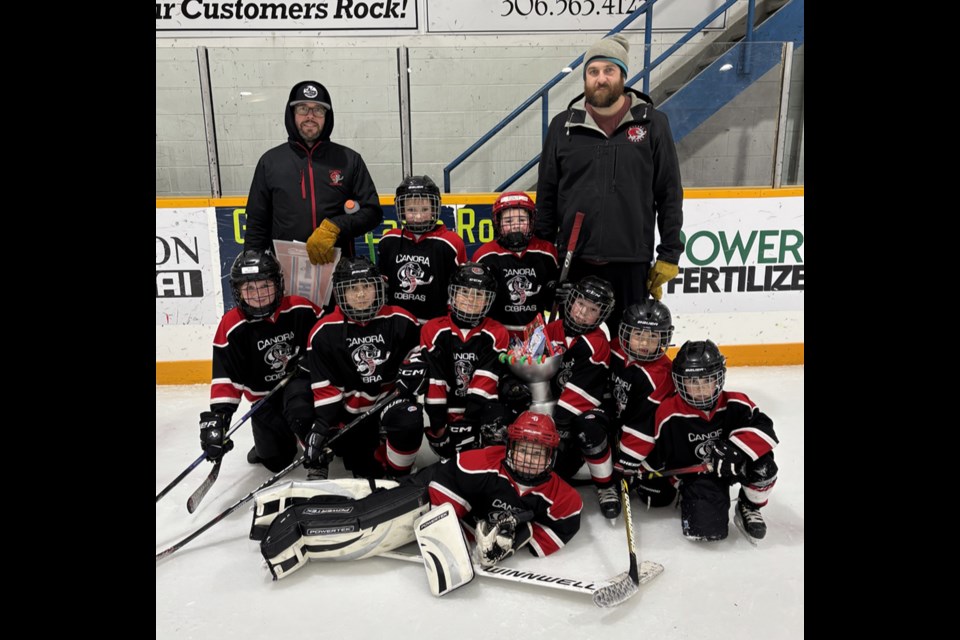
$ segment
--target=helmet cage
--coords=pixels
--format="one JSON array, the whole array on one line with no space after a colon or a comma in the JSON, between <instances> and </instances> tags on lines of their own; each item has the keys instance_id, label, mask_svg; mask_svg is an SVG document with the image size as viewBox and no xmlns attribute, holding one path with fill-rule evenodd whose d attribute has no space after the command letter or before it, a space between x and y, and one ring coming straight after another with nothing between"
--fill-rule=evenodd
<instances>
[{"instance_id":1,"label":"helmet cage","mask_svg":"<svg viewBox=\"0 0 960 640\"><path fill-rule=\"evenodd\" d=\"M259 319L271 316L279 307L284 294L284 280L282 271L278 262L272 254L249 249L241 252L235 260L231 268L230 279L231 289L236 305L247 319ZM242 294L242 287L246 282L271 281L275 286L275 293L271 302L264 306L254 307L246 302Z\"/></svg>"},{"instance_id":2,"label":"helmet cage","mask_svg":"<svg viewBox=\"0 0 960 640\"><path fill-rule=\"evenodd\" d=\"M399 219L404 229L416 234L426 233L435 228L440 216L440 199L439 195L427 192L414 192L402 194L396 197L395 204ZM431 216L428 220L412 221L407 218L407 208L411 205L410 200L425 200L429 203Z\"/></svg>"},{"instance_id":3,"label":"helmet cage","mask_svg":"<svg viewBox=\"0 0 960 640\"><path fill-rule=\"evenodd\" d=\"M610 316L615 302L612 294L606 282L599 279L586 278L574 285L564 304L563 326L567 332L576 335L584 334L596 328ZM597 305L599 312L598 317L591 322L578 319L574 313L580 301L588 302Z\"/></svg>"},{"instance_id":4,"label":"helmet cage","mask_svg":"<svg viewBox=\"0 0 960 640\"><path fill-rule=\"evenodd\" d=\"M560 438L552 418L548 415L525 411L507 429L507 450L504 462L515 478L527 484L534 485L542 483L548 479L556 462Z\"/></svg>"},{"instance_id":5,"label":"helmet cage","mask_svg":"<svg viewBox=\"0 0 960 640\"><path fill-rule=\"evenodd\" d=\"M523 192L505 192L499 196L492 208L492 215L494 227L495 238L500 245L511 251L519 251L525 248L532 237L536 216L536 208L531 198ZM514 231L505 233L503 230L504 216L508 217L518 209L527 213L528 227L527 232Z\"/></svg>"},{"instance_id":6,"label":"helmet cage","mask_svg":"<svg viewBox=\"0 0 960 640\"><path fill-rule=\"evenodd\" d=\"M672 372L673 381L681 398L688 404L698 409L709 410L714 407L724 386L726 368L702 375L687 373Z\"/></svg>"}]
</instances>

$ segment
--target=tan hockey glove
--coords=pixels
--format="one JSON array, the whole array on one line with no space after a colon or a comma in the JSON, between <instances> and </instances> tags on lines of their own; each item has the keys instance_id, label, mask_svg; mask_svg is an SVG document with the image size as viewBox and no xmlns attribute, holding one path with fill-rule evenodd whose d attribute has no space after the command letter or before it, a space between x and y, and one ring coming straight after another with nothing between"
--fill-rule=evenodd
<instances>
[{"instance_id":1,"label":"tan hockey glove","mask_svg":"<svg viewBox=\"0 0 960 640\"><path fill-rule=\"evenodd\" d=\"M340 231L339 227L328 219L325 219L318 228L315 229L307 241L307 248L309 259L313 265L322 264L326 264L332 262L334 253L334 245L338 238Z\"/></svg>"},{"instance_id":2,"label":"tan hockey glove","mask_svg":"<svg viewBox=\"0 0 960 640\"><path fill-rule=\"evenodd\" d=\"M662 285L666 283L678 275L679 271L678 265L659 260L658 259L648 272L648 279L646 285L647 290L656 300L660 300L662 296Z\"/></svg>"}]
</instances>

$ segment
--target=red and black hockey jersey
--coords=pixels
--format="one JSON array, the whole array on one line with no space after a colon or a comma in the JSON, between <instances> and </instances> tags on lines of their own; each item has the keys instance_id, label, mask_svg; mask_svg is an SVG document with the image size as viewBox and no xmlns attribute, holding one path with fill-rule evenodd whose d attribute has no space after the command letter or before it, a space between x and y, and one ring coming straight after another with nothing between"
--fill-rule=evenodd
<instances>
[{"instance_id":1,"label":"red and black hockey jersey","mask_svg":"<svg viewBox=\"0 0 960 640\"><path fill-rule=\"evenodd\" d=\"M493 270L498 282L497 294L489 316L502 323L514 335L520 335L523 329L539 313L543 312L552 306L556 280L559 276L558 255L553 243L534 237L520 254L503 248L496 240L485 243L474 252L472 261L484 263Z\"/></svg>"},{"instance_id":2,"label":"red and black hockey jersey","mask_svg":"<svg viewBox=\"0 0 960 640\"><path fill-rule=\"evenodd\" d=\"M498 399L498 382L504 366L499 359L499 355L507 351L509 344L508 333L502 324L490 318L485 318L464 337L461 331L448 314L429 321L421 330L420 344L426 360L429 364L429 384L425 396L426 409L431 425L438 426L459 421L465 417L469 419L489 401Z\"/></svg>"},{"instance_id":3,"label":"red and black hockey jersey","mask_svg":"<svg viewBox=\"0 0 960 640\"><path fill-rule=\"evenodd\" d=\"M562 320L556 320L546 325L545 333L553 346L562 345L567 349L563 354L561 368L551 381L551 394L558 400L552 416L559 427L583 413L600 407L608 379L609 372L610 350L608 337L600 327L581 335L566 337Z\"/></svg>"},{"instance_id":4,"label":"red and black hockey jersey","mask_svg":"<svg viewBox=\"0 0 960 640\"><path fill-rule=\"evenodd\" d=\"M388 282L387 303L402 307L415 316L422 326L430 319L447 314L448 288L450 278L459 266L466 263L466 249L463 241L456 233L445 228L440 222L435 229L418 237L408 231L398 228L392 229L383 235L378 244L378 267Z\"/></svg>"},{"instance_id":5,"label":"red and black hockey jersey","mask_svg":"<svg viewBox=\"0 0 960 640\"><path fill-rule=\"evenodd\" d=\"M306 352L310 331L322 314L321 309L308 299L298 296L285 296L272 316L256 320L248 320L237 307L231 310L221 318L213 343L212 380L210 392L212 411L234 413L244 394L251 403L267 394L289 372L288 361L302 356Z\"/></svg>"},{"instance_id":6,"label":"red and black hockey jersey","mask_svg":"<svg viewBox=\"0 0 960 640\"><path fill-rule=\"evenodd\" d=\"M655 452L666 468L676 468L701 464L708 458L715 442L722 439L728 439L746 453L752 460L756 460L774 448L778 443L771 419L759 410L744 393L722 391L715 408L708 413L688 405L678 394L673 394L662 401L655 415Z\"/></svg>"},{"instance_id":7,"label":"red and black hockey jersey","mask_svg":"<svg viewBox=\"0 0 960 640\"><path fill-rule=\"evenodd\" d=\"M361 414L375 404L381 397L393 389L399 366L412 349L416 348L420 329L414 317L404 309L385 304L373 319L363 324L348 321L338 307L318 321L311 332L307 354L316 419L334 427L340 407L352 414Z\"/></svg>"},{"instance_id":8,"label":"red and black hockey jersey","mask_svg":"<svg viewBox=\"0 0 960 640\"><path fill-rule=\"evenodd\" d=\"M649 455L654 445L654 418L657 409L665 398L675 391L671 373L672 361L665 354L655 361L645 362L635 360L623 351L618 338L611 347L610 372L611 394L613 398L613 416L615 423L621 430L620 451L639 463Z\"/></svg>"},{"instance_id":9,"label":"red and black hockey jersey","mask_svg":"<svg viewBox=\"0 0 960 640\"><path fill-rule=\"evenodd\" d=\"M547 556L558 550L573 538L580 528L580 516L583 504L579 493L554 473L542 484L532 487L524 487L516 482L502 464L507 451L503 445L461 452L447 462L441 463L429 485L430 503L436 507L451 502L459 518L471 529L491 512L502 511L519 512L529 510L535 514L531 523L530 549L537 556Z\"/></svg>"}]
</instances>

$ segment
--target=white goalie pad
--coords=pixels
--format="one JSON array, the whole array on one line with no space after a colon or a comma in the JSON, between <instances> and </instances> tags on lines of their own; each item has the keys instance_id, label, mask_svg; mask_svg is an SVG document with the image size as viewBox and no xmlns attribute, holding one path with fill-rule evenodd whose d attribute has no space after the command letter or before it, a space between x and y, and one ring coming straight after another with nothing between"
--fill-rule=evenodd
<instances>
[{"instance_id":1,"label":"white goalie pad","mask_svg":"<svg viewBox=\"0 0 960 640\"><path fill-rule=\"evenodd\" d=\"M284 577L302 567L310 560L355 560L377 555L412 542L414 538L414 522L431 508L426 487L410 484L399 486L397 482L387 480L337 479L311 482L291 482L256 494L250 538L260 541L261 552L275 580Z\"/></svg>"},{"instance_id":2,"label":"white goalie pad","mask_svg":"<svg viewBox=\"0 0 960 640\"><path fill-rule=\"evenodd\" d=\"M413 525L425 568L431 593L435 596L441 596L474 580L475 574L468 547L459 521L451 504L447 503L442 506L431 510L417 520Z\"/></svg>"}]
</instances>

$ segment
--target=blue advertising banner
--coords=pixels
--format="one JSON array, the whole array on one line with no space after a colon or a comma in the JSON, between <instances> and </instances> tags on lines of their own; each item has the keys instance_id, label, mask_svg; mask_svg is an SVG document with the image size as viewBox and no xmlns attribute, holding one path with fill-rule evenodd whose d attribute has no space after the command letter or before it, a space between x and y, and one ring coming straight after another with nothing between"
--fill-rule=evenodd
<instances>
[{"instance_id":1,"label":"blue advertising banner","mask_svg":"<svg viewBox=\"0 0 960 640\"><path fill-rule=\"evenodd\" d=\"M219 244L221 285L223 293L224 313L235 306L229 280L230 269L234 261L242 250L246 224L245 207L216 207L217 236ZM493 240L492 211L492 204L442 205L440 218L446 227L457 232L464 241L468 258L484 243ZM394 205L383 205L384 221L378 228L362 237L355 240L355 254L369 257L373 262L377 262L377 245L381 237L388 231L399 226Z\"/></svg>"}]
</instances>

